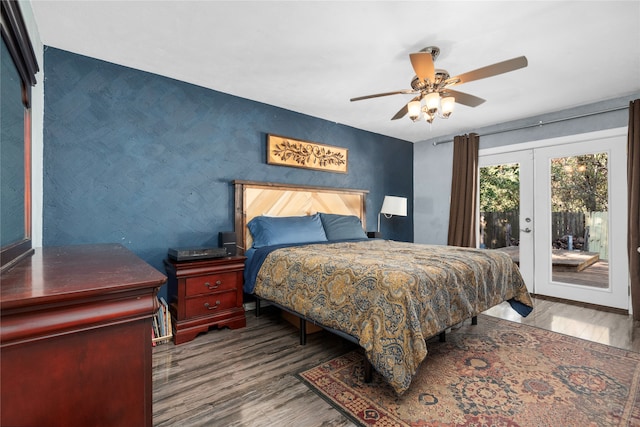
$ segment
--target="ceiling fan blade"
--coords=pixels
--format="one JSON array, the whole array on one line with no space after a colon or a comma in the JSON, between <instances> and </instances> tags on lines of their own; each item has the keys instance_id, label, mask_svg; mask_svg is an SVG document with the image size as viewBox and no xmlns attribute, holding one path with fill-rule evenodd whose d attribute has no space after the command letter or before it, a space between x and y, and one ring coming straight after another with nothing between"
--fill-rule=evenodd
<instances>
[{"instance_id":1,"label":"ceiling fan blade","mask_svg":"<svg viewBox=\"0 0 640 427\"><path fill-rule=\"evenodd\" d=\"M455 97L455 102L464 105L471 107L476 107L480 105L485 102L485 100L476 96L472 95L466 93L448 89L442 92L442 96L451 96Z\"/></svg>"},{"instance_id":2,"label":"ceiling fan blade","mask_svg":"<svg viewBox=\"0 0 640 427\"><path fill-rule=\"evenodd\" d=\"M408 105L405 104L391 119L392 120L396 120L401 118L405 116L408 112Z\"/></svg>"},{"instance_id":3,"label":"ceiling fan blade","mask_svg":"<svg viewBox=\"0 0 640 427\"><path fill-rule=\"evenodd\" d=\"M401 118L405 116L408 112L408 103L407 103L393 116L391 120L396 120ZM415 97L409 102L417 101L421 99L421 95L419 95Z\"/></svg>"},{"instance_id":4,"label":"ceiling fan blade","mask_svg":"<svg viewBox=\"0 0 640 427\"><path fill-rule=\"evenodd\" d=\"M490 77L522 68L526 67L528 63L526 56L521 56L470 71L451 78L445 82L445 86L450 86L469 82Z\"/></svg>"},{"instance_id":5,"label":"ceiling fan blade","mask_svg":"<svg viewBox=\"0 0 640 427\"><path fill-rule=\"evenodd\" d=\"M411 63L416 74L423 81L429 79L432 83L434 80L435 71L434 64L432 54L429 52L418 52L410 54Z\"/></svg>"},{"instance_id":6,"label":"ceiling fan blade","mask_svg":"<svg viewBox=\"0 0 640 427\"><path fill-rule=\"evenodd\" d=\"M415 91L406 89L408 90L402 90L390 92L374 94L352 98L350 100L351 102L356 101L373 98L386 96L398 94L410 94L415 93Z\"/></svg>"}]
</instances>

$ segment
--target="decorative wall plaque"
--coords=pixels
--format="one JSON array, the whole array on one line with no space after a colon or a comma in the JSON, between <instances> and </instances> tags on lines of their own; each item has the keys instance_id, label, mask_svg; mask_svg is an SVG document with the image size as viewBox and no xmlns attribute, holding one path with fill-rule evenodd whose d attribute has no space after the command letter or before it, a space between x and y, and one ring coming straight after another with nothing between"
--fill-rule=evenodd
<instances>
[{"instance_id":1,"label":"decorative wall plaque","mask_svg":"<svg viewBox=\"0 0 640 427\"><path fill-rule=\"evenodd\" d=\"M267 164L280 165L325 171L343 173L347 173L348 153L348 149L280 136L269 134L267 136Z\"/></svg>"}]
</instances>

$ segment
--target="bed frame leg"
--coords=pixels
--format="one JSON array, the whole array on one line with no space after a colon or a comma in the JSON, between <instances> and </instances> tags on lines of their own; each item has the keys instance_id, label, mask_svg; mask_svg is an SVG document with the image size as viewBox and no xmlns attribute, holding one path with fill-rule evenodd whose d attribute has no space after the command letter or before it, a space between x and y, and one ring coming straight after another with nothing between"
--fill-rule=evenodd
<instances>
[{"instance_id":1,"label":"bed frame leg","mask_svg":"<svg viewBox=\"0 0 640 427\"><path fill-rule=\"evenodd\" d=\"M373 372L371 363L365 356L364 361L364 382L367 383L373 382L372 381Z\"/></svg>"},{"instance_id":2,"label":"bed frame leg","mask_svg":"<svg viewBox=\"0 0 640 427\"><path fill-rule=\"evenodd\" d=\"M306 345L306 321L304 318L300 318L300 329L299 327L300 335L300 345Z\"/></svg>"},{"instance_id":3,"label":"bed frame leg","mask_svg":"<svg viewBox=\"0 0 640 427\"><path fill-rule=\"evenodd\" d=\"M471 324L473 325L477 325L478 324L478 320L477 316L473 316L471 320Z\"/></svg>"},{"instance_id":4,"label":"bed frame leg","mask_svg":"<svg viewBox=\"0 0 640 427\"><path fill-rule=\"evenodd\" d=\"M256 308L255 309L255 316L258 317L260 316L260 300L257 296L255 299Z\"/></svg>"}]
</instances>

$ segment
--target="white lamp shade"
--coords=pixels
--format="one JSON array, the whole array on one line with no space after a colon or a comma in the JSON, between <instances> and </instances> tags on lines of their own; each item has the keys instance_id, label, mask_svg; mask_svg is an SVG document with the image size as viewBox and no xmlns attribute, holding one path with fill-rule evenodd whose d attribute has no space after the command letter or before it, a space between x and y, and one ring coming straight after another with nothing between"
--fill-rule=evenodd
<instances>
[{"instance_id":1,"label":"white lamp shade","mask_svg":"<svg viewBox=\"0 0 640 427\"><path fill-rule=\"evenodd\" d=\"M429 114L433 114L437 112L440 102L440 97L439 93L435 92L431 92L433 93L430 93L424 98L427 111Z\"/></svg>"},{"instance_id":2,"label":"white lamp shade","mask_svg":"<svg viewBox=\"0 0 640 427\"><path fill-rule=\"evenodd\" d=\"M382 207L380 213L388 215L407 216L407 200L405 197L389 196L385 196Z\"/></svg>"},{"instance_id":3,"label":"white lamp shade","mask_svg":"<svg viewBox=\"0 0 640 427\"><path fill-rule=\"evenodd\" d=\"M420 113L420 101L412 101L408 103L408 114L411 120L415 120L419 117Z\"/></svg>"},{"instance_id":4,"label":"white lamp shade","mask_svg":"<svg viewBox=\"0 0 640 427\"><path fill-rule=\"evenodd\" d=\"M455 103L455 98L453 97L444 97L441 101L441 113L446 119L450 116L454 109Z\"/></svg>"}]
</instances>

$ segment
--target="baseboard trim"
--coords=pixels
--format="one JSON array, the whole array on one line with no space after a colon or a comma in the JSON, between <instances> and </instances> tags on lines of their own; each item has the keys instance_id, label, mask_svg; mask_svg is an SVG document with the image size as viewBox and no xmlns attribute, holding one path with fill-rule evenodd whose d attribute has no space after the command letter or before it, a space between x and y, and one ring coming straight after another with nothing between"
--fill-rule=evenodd
<instances>
[{"instance_id":1,"label":"baseboard trim","mask_svg":"<svg viewBox=\"0 0 640 427\"><path fill-rule=\"evenodd\" d=\"M570 300L554 297L543 295L535 294L531 293L530 295L535 298L545 300L567 304L581 307L619 314L628 315L630 314L628 310L610 307L594 304Z\"/></svg>"}]
</instances>

